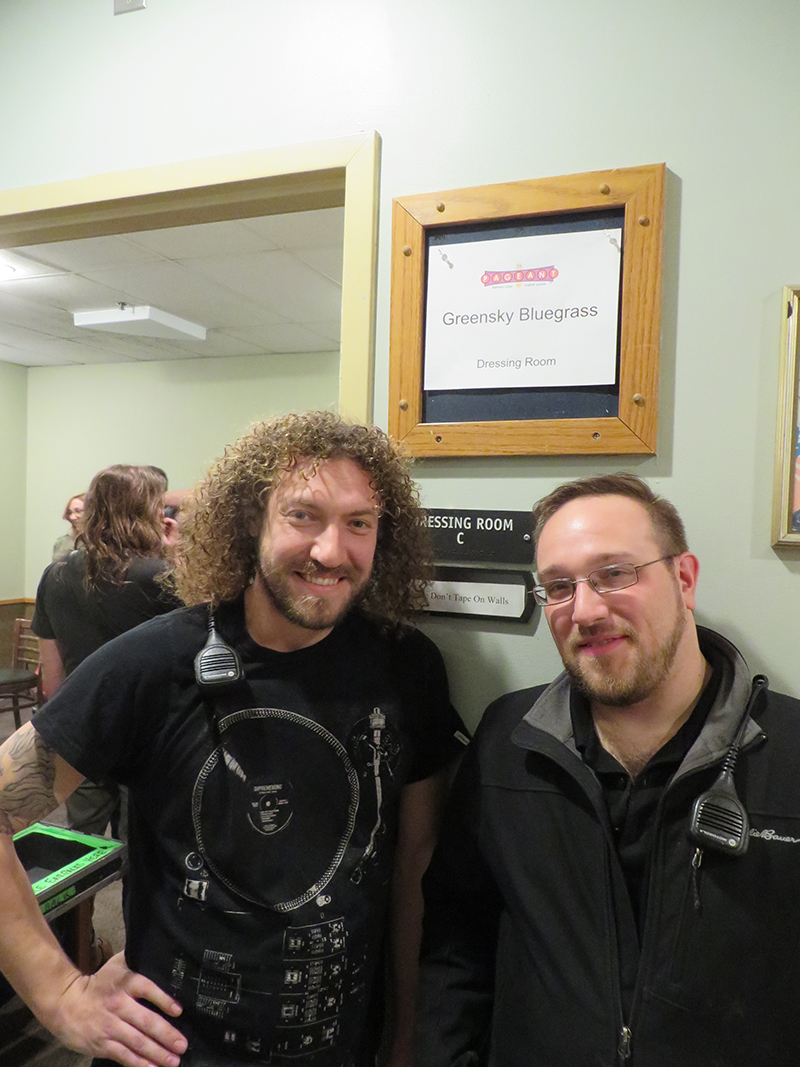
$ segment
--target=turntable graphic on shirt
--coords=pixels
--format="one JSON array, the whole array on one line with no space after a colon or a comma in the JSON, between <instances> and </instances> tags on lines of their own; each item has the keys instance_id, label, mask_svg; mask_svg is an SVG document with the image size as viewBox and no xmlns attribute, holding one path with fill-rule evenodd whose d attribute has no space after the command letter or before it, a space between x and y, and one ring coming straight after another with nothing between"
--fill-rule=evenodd
<instances>
[{"instance_id":1,"label":"turntable graphic on shirt","mask_svg":"<svg viewBox=\"0 0 800 1067\"><path fill-rule=\"evenodd\" d=\"M197 849L186 856L183 898L204 906L214 878L247 904L286 916L276 1026L261 1030L237 1026L238 1009L246 995L265 996L240 974L235 956L212 945L205 949L200 969L179 958L173 965L172 992L192 990L197 1013L225 1024L225 1038L246 1061L280 1062L317 1053L335 1045L343 1000L358 988L363 964L351 945L347 909L341 897L349 899L377 857L385 836L384 808L400 754L400 739L378 707L352 725L345 745L316 721L294 712L273 708L253 708L232 712L218 720L218 743L198 772L192 796L192 813ZM324 803L320 803L320 783L324 783Z\"/></svg>"}]
</instances>

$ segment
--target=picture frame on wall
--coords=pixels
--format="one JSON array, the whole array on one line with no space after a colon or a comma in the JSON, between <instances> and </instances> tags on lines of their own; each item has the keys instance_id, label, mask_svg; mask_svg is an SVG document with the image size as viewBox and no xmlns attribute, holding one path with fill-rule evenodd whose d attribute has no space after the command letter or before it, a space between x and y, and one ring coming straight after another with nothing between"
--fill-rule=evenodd
<instances>
[{"instance_id":1,"label":"picture frame on wall","mask_svg":"<svg viewBox=\"0 0 800 1067\"><path fill-rule=\"evenodd\" d=\"M800 545L800 405L798 399L800 391L798 349L798 323L800 319L800 286L785 286L783 290L780 353L780 376L774 474L772 541L773 547Z\"/></svg>"},{"instance_id":2,"label":"picture frame on wall","mask_svg":"<svg viewBox=\"0 0 800 1067\"><path fill-rule=\"evenodd\" d=\"M423 456L573 454L651 454L656 451L665 168L664 163L401 197L393 202L389 428L410 454Z\"/></svg>"}]
</instances>

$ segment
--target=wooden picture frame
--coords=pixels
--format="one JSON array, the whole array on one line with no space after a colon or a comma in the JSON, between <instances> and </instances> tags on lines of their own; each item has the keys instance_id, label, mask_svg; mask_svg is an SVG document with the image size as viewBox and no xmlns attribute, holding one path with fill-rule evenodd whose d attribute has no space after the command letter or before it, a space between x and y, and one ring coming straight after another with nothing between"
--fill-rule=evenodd
<instances>
[{"instance_id":1,"label":"wooden picture frame","mask_svg":"<svg viewBox=\"0 0 800 1067\"><path fill-rule=\"evenodd\" d=\"M798 395L800 388L798 354L798 322L800 318L800 286L786 286L783 290L779 395L775 455L773 503L772 542L773 547L800 545L800 453L798 449L800 434Z\"/></svg>"},{"instance_id":2,"label":"wooden picture frame","mask_svg":"<svg viewBox=\"0 0 800 1067\"><path fill-rule=\"evenodd\" d=\"M393 201L389 406L389 429L411 455L424 456L560 454L652 454L656 450L665 164L646 166L516 182L398 198ZM426 283L428 238L437 228L507 221L511 224L553 216L580 216L620 208L624 221L618 339L618 414L610 417L547 418L450 422L424 422L423 368L424 362Z\"/></svg>"}]
</instances>

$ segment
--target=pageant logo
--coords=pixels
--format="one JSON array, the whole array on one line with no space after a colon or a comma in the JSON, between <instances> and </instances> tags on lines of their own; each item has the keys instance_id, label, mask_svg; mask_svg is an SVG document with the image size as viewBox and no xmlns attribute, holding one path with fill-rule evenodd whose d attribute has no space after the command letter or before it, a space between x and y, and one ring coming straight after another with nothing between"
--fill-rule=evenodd
<instances>
[{"instance_id":1,"label":"pageant logo","mask_svg":"<svg viewBox=\"0 0 800 1067\"><path fill-rule=\"evenodd\" d=\"M480 278L485 287L501 284L519 284L527 282L551 282L558 277L559 271L554 265L549 266L523 269L519 268L509 271L485 271Z\"/></svg>"}]
</instances>

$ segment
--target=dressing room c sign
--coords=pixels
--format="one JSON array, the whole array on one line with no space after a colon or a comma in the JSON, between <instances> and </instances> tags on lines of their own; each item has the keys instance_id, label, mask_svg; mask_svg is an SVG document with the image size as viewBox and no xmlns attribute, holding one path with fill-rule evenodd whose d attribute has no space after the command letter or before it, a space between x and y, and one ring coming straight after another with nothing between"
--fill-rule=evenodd
<instances>
[{"instance_id":1,"label":"dressing room c sign","mask_svg":"<svg viewBox=\"0 0 800 1067\"><path fill-rule=\"evenodd\" d=\"M439 561L465 561L503 563L530 566L533 561L533 534L532 515L530 511L480 511L449 509L427 509L423 520L431 535L435 559Z\"/></svg>"}]
</instances>

